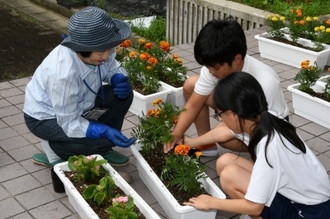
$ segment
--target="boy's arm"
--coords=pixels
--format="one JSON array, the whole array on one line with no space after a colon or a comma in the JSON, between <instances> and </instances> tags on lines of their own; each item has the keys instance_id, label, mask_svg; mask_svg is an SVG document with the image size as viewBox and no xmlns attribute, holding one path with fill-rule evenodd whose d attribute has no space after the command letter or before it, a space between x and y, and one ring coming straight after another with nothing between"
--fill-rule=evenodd
<instances>
[{"instance_id":1,"label":"boy's arm","mask_svg":"<svg viewBox=\"0 0 330 219\"><path fill-rule=\"evenodd\" d=\"M181 138L185 132L193 122L196 118L204 105L209 96L205 96L197 94L198 93L193 92L184 107L186 109L180 115L173 131L172 130L173 141L168 143L164 144L164 151L167 152L173 148L175 144L181 143L180 142Z\"/></svg>"}]
</instances>

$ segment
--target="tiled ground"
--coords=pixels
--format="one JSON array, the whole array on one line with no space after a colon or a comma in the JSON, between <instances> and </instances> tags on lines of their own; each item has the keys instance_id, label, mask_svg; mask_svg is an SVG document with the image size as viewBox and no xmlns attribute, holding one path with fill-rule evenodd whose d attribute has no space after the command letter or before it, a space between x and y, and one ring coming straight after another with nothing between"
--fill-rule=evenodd
<instances>
[{"instance_id":1,"label":"tiled ground","mask_svg":"<svg viewBox=\"0 0 330 219\"><path fill-rule=\"evenodd\" d=\"M14 218L18 219L39 218L55 219L60 218L79 218L75 211L69 202L66 195L55 193L53 189L50 174L50 168L43 167L32 163L31 158L33 154L41 151L39 140L29 132L24 123L22 112L24 100L24 88L30 78L23 78L18 80L4 82L0 83L0 218ZM258 33L264 32L264 28L253 30L246 32L248 43L248 53L270 65L277 70L282 83L282 87L290 109L290 121L298 128L298 132L309 145L321 161L330 175L330 130L294 114L292 108L291 95L286 89L287 86L294 83L293 78L297 71L295 68L278 63L265 59L260 58L256 41L253 36ZM134 181L131 185L163 218L167 218L165 213L152 195L139 178L136 169L134 159L128 149L117 149L130 156L130 163L127 167L115 168L119 171L125 171L130 173L133 177ZM182 57L184 63L189 69L189 74L197 74L200 66L195 63L193 55L193 43L184 45L176 46L173 52ZM129 136L132 130L138 122L138 117L128 112L123 128L123 133ZM218 184L218 179L214 169L215 163L215 158L209 159L203 158L203 162L207 164L209 168L207 172L210 177ZM238 215L224 212L218 212L217 218L238 218ZM192 136L196 134L195 128L192 126L186 133ZM15 0L10 2L24 2L25 7L31 7L29 1L20 0L20 1ZM212 125L216 125L216 121L212 119ZM9 0L0 0L3 2L9 2ZM67 21L60 21L56 20L57 23ZM221 150L222 154L226 150Z\"/></svg>"}]
</instances>

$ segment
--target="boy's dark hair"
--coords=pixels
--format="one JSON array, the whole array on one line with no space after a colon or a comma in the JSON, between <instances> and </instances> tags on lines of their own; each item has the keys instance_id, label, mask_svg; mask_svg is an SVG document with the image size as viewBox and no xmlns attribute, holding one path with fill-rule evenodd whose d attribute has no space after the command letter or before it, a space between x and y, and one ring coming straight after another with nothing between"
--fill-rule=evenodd
<instances>
[{"instance_id":1,"label":"boy's dark hair","mask_svg":"<svg viewBox=\"0 0 330 219\"><path fill-rule=\"evenodd\" d=\"M237 54L241 54L243 59L245 56L247 51L246 38L243 30L239 23L233 20L212 20L207 23L202 29L196 39L194 48L194 52L195 58L198 63L202 65L214 67L215 64L222 64L227 63L231 66L232 62Z\"/></svg>"},{"instance_id":2,"label":"boy's dark hair","mask_svg":"<svg viewBox=\"0 0 330 219\"><path fill-rule=\"evenodd\" d=\"M76 53L79 53L82 57L87 58L91 55L92 52L89 52L79 51Z\"/></svg>"},{"instance_id":3,"label":"boy's dark hair","mask_svg":"<svg viewBox=\"0 0 330 219\"><path fill-rule=\"evenodd\" d=\"M290 142L303 153L306 153L306 148L304 143L296 132L296 128L288 122L275 116L268 112L268 106L265 95L261 86L253 76L245 72L234 72L223 79L218 81L218 83L214 90L213 99L217 108L222 111L230 110L239 116L241 129L243 125L243 119L251 120L257 122L253 131L250 137L250 141L248 147L251 157L255 162L256 158L256 152L255 148L263 137L267 136L266 145L265 156L268 163L271 166L267 158L267 146L273 136L275 131L279 133L283 144L282 136Z\"/></svg>"}]
</instances>

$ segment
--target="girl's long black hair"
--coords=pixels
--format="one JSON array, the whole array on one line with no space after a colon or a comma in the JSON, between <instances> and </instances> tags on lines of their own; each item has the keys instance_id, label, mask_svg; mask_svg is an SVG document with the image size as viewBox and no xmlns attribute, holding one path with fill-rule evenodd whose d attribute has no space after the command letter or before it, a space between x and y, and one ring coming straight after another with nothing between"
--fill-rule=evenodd
<instances>
[{"instance_id":1,"label":"girl's long black hair","mask_svg":"<svg viewBox=\"0 0 330 219\"><path fill-rule=\"evenodd\" d=\"M219 81L214 90L213 100L217 108L222 111L231 110L239 116L241 128L243 123L243 119L255 121L256 124L250 137L250 141L248 147L249 152L252 158L255 162L256 158L255 148L260 141L265 136L267 136L265 155L267 162L271 166L268 161L266 153L268 144L276 131L290 142L303 153L306 153L306 148L303 142L297 134L294 126L285 120L277 117L268 112L268 105L263 91L261 86L253 76L245 72L236 72Z\"/></svg>"}]
</instances>

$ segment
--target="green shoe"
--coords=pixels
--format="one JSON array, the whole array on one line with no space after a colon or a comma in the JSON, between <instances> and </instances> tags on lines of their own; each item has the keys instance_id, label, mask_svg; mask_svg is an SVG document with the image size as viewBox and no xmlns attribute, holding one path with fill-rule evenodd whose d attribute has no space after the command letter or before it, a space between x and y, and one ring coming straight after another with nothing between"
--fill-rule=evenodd
<instances>
[{"instance_id":1,"label":"green shoe","mask_svg":"<svg viewBox=\"0 0 330 219\"><path fill-rule=\"evenodd\" d=\"M129 161L129 157L126 156L116 151L113 150L108 153L109 154L102 155L104 159L106 159L110 165L115 166L123 166L127 165Z\"/></svg>"},{"instance_id":2,"label":"green shoe","mask_svg":"<svg viewBox=\"0 0 330 219\"><path fill-rule=\"evenodd\" d=\"M66 160L60 159L51 163L49 161L45 153L37 153L32 156L32 161L37 164L45 166L52 167L57 164L62 162L66 162L64 161Z\"/></svg>"}]
</instances>

